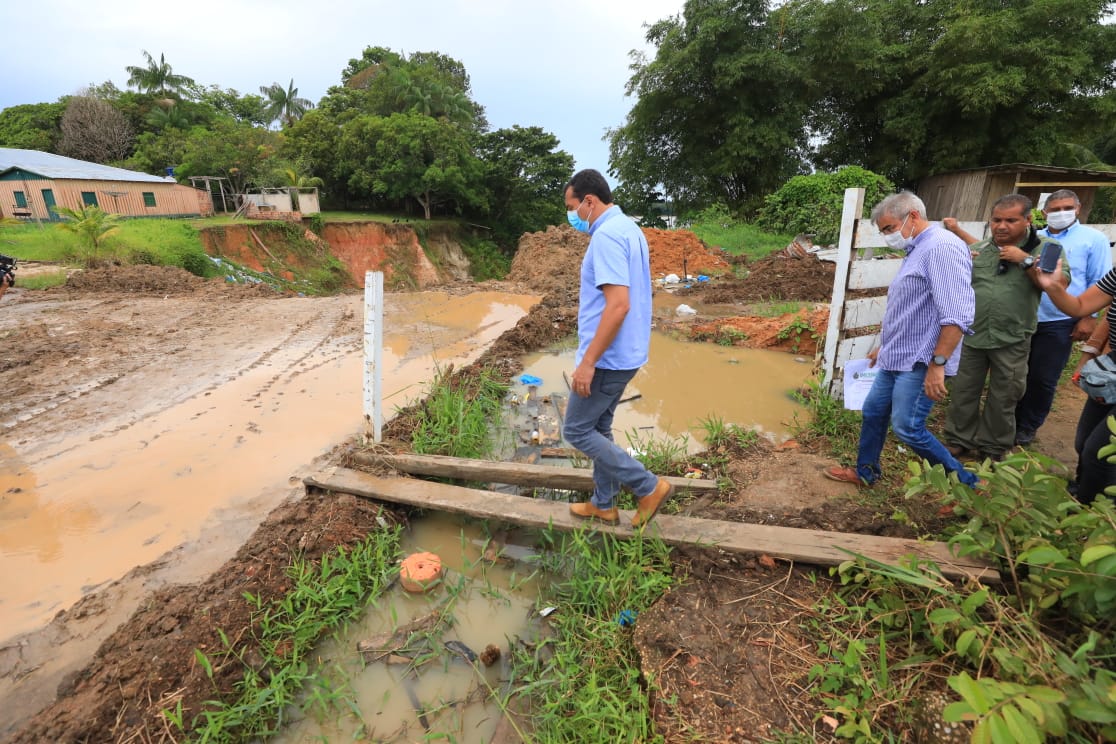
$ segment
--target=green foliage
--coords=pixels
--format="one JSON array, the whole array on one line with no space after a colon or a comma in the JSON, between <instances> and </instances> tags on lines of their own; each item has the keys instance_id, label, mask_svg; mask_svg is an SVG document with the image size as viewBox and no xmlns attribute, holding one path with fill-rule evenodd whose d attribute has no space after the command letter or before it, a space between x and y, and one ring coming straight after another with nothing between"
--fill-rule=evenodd
<instances>
[{"instance_id":1,"label":"green foliage","mask_svg":"<svg viewBox=\"0 0 1116 744\"><path fill-rule=\"evenodd\" d=\"M66 108L64 100L54 103L40 103L11 106L0 111L0 147L5 147L53 152L61 134L60 124Z\"/></svg>"},{"instance_id":2,"label":"green foliage","mask_svg":"<svg viewBox=\"0 0 1116 744\"><path fill-rule=\"evenodd\" d=\"M867 211L895 189L886 178L856 166L848 166L834 172L795 176L764 200L764 205L757 219L757 225L772 231L815 235L815 242L822 244L835 242L839 233L845 189L850 188L865 188L864 205Z\"/></svg>"},{"instance_id":3,"label":"green foliage","mask_svg":"<svg viewBox=\"0 0 1116 744\"><path fill-rule=\"evenodd\" d=\"M818 336L804 317L799 316L794 319L786 326L782 328L777 332L776 337L779 341L791 339L791 353L798 353L804 333L811 339L816 340Z\"/></svg>"},{"instance_id":4,"label":"green foliage","mask_svg":"<svg viewBox=\"0 0 1116 744\"><path fill-rule=\"evenodd\" d=\"M793 398L806 409L808 416L807 421L800 421L796 412L793 430L796 437L806 439L814 437L824 437L830 445L831 453L836 457L843 460L855 460L860 434L860 417L859 412L846 409L841 401L832 397L824 390L820 379L815 379L808 382L804 389L795 392Z\"/></svg>"},{"instance_id":5,"label":"green foliage","mask_svg":"<svg viewBox=\"0 0 1116 744\"><path fill-rule=\"evenodd\" d=\"M65 220L57 224L58 228L77 235L81 245L87 253L86 257L93 259L98 258L99 249L105 237L118 229L119 216L106 213L97 206L84 206L79 209L55 206L53 210Z\"/></svg>"},{"instance_id":6,"label":"green foliage","mask_svg":"<svg viewBox=\"0 0 1116 744\"><path fill-rule=\"evenodd\" d=\"M744 255L751 259L759 259L784 248L791 242L793 236L779 233L770 233L754 225L748 224L735 218L724 204L716 204L702 210L690 222L688 226L702 241L709 245L736 256Z\"/></svg>"},{"instance_id":7,"label":"green foliage","mask_svg":"<svg viewBox=\"0 0 1116 744\"><path fill-rule=\"evenodd\" d=\"M454 124L418 114L408 113L385 117L361 116L344 125L339 147L349 192L355 195L393 199L413 199L422 207L425 218L430 219L436 206L449 206L459 210L467 206L484 206L484 195L479 189L481 166L473 154L467 133Z\"/></svg>"},{"instance_id":8,"label":"green foliage","mask_svg":"<svg viewBox=\"0 0 1116 744\"><path fill-rule=\"evenodd\" d=\"M283 126L289 126L303 116L314 104L305 98L298 97L298 89L293 86L292 78L287 89L282 88L281 84L276 83L266 86L260 86L260 92L266 97L267 101L265 112L269 122L279 120Z\"/></svg>"},{"instance_id":9,"label":"green foliage","mask_svg":"<svg viewBox=\"0 0 1116 744\"><path fill-rule=\"evenodd\" d=\"M681 464L686 458L688 447L688 437L684 435L677 438L667 437L657 438L653 435L634 429L624 433L630 448L636 452L635 457L649 470L658 474L678 473Z\"/></svg>"},{"instance_id":10,"label":"green foliage","mask_svg":"<svg viewBox=\"0 0 1116 744\"><path fill-rule=\"evenodd\" d=\"M275 733L290 706L296 705L299 692L324 682L320 672L310 671L313 647L320 638L362 614L370 599L388 589L398 548L399 529L378 531L351 547L341 546L323 556L317 564L297 557L287 571L294 585L289 593L265 607L261 599L245 592L245 599L254 606L254 643L237 643L218 630L224 646L216 663L199 649L193 659L212 680L215 667L233 663L244 668L233 700L212 700L192 721L191 741L207 742L240 742L264 738ZM185 733L181 709L164 711L166 717ZM253 646L257 648L264 664L250 664L246 655Z\"/></svg>"},{"instance_id":11,"label":"green foliage","mask_svg":"<svg viewBox=\"0 0 1116 744\"><path fill-rule=\"evenodd\" d=\"M786 48L808 69L811 126L821 139L815 163L824 169L855 162L901 183L953 169L1015 162L1048 163L1065 139L1088 142L1094 134L1112 130L1113 113L1107 98L1116 50L1116 27L1105 21L1112 5L1104 0L1077 2L972 3L965 0L804 0L786 6L788 33L799 42ZM1074 40L1072 48L1053 55L1067 37Z\"/></svg>"},{"instance_id":12,"label":"green foliage","mask_svg":"<svg viewBox=\"0 0 1116 744\"><path fill-rule=\"evenodd\" d=\"M445 455L459 457L484 458L491 453L492 443L489 431L489 422L494 421L499 414L507 386L497 380L495 374L485 369L480 376L463 381L439 370L431 384L418 421L412 432L412 448L416 453Z\"/></svg>"},{"instance_id":13,"label":"green foliage","mask_svg":"<svg viewBox=\"0 0 1116 744\"><path fill-rule=\"evenodd\" d=\"M492 241L473 237L467 237L462 239L460 244L464 253L469 260L471 277L475 281L484 281L490 279L504 279L510 270L511 258Z\"/></svg>"},{"instance_id":14,"label":"green foliage","mask_svg":"<svg viewBox=\"0 0 1116 744\"><path fill-rule=\"evenodd\" d=\"M673 583L667 547L658 539L621 539L587 529L568 534L547 533L561 562L550 568L557 572L543 601L561 608L547 619L554 633L535 646L514 643L509 688L531 700L532 741L612 744L621 741L656 741L647 692L629 630L617 621L624 609L637 614L649 608Z\"/></svg>"},{"instance_id":15,"label":"green foliage","mask_svg":"<svg viewBox=\"0 0 1116 744\"><path fill-rule=\"evenodd\" d=\"M678 209L721 201L735 208L747 207L804 167L797 156L807 147L808 77L798 58L786 51L796 46L780 13L770 13L766 0L718 0L698 2L690 0L679 14L651 25L645 38L657 48L653 61L635 55L626 91L635 101L623 125L609 133L611 171L631 190L646 194L662 190Z\"/></svg>"},{"instance_id":16,"label":"green foliage","mask_svg":"<svg viewBox=\"0 0 1116 744\"><path fill-rule=\"evenodd\" d=\"M163 98L167 98L172 95L180 95L194 82L191 78L174 73L171 67L165 60L165 55L161 54L158 63L145 49L143 52L146 62L146 66L129 66L125 68L129 75L128 85L149 93L157 94Z\"/></svg>"},{"instance_id":17,"label":"green foliage","mask_svg":"<svg viewBox=\"0 0 1116 744\"><path fill-rule=\"evenodd\" d=\"M476 150L484 168L484 183L487 194L488 214L493 222L496 243L513 248L523 233L539 231L552 224L558 223L564 218L563 189L573 170L574 162L572 156L558 148L559 142L555 136L537 127L514 127L483 134Z\"/></svg>"},{"instance_id":18,"label":"green foliage","mask_svg":"<svg viewBox=\"0 0 1116 744\"><path fill-rule=\"evenodd\" d=\"M41 273L29 276L20 276L18 281L20 287L26 290L41 290L65 284L68 274L64 271L55 271L57 272Z\"/></svg>"}]
</instances>

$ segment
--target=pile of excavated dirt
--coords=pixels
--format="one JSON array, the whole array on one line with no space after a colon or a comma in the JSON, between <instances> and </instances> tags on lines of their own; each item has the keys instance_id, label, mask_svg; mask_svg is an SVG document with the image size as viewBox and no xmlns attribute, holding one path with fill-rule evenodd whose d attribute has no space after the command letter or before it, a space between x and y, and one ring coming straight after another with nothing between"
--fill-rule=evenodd
<instances>
[{"instance_id":1,"label":"pile of excavated dirt","mask_svg":"<svg viewBox=\"0 0 1116 744\"><path fill-rule=\"evenodd\" d=\"M242 294L246 293L278 297L284 296L263 283L250 285L232 284L221 279L208 279L198 276L178 267L136 264L132 265L110 265L76 272L70 275L60 289L84 292L105 292L139 294L181 295L202 292L233 292Z\"/></svg>"},{"instance_id":2,"label":"pile of excavated dirt","mask_svg":"<svg viewBox=\"0 0 1116 744\"><path fill-rule=\"evenodd\" d=\"M581 261L589 241L588 236L565 225L547 227L545 231L524 234L521 238L507 280L522 283L534 291L545 293L558 289L578 288ZM692 232L687 230L673 231L643 228L649 247L650 270L653 278L660 278L669 274L710 275L722 273L729 269L730 263L720 251L711 249Z\"/></svg>"},{"instance_id":3,"label":"pile of excavated dirt","mask_svg":"<svg viewBox=\"0 0 1116 744\"><path fill-rule=\"evenodd\" d=\"M691 287L678 289L676 293L680 296L692 295L697 300L706 303L749 303L791 300L818 302L828 302L831 298L836 267L833 262L820 260L812 255L799 259L791 258L779 253L758 260L746 262L747 276L743 278L727 274L715 278L709 282L694 283Z\"/></svg>"}]
</instances>

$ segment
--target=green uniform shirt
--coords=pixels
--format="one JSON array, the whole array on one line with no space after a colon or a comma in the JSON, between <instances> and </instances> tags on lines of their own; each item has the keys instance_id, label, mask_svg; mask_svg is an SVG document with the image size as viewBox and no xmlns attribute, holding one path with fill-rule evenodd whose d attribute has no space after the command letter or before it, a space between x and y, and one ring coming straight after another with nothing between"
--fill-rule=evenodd
<instances>
[{"instance_id":1,"label":"green uniform shirt","mask_svg":"<svg viewBox=\"0 0 1116 744\"><path fill-rule=\"evenodd\" d=\"M1026 340L1036 331L1037 311L1042 294L1019 263L1005 263L1006 269L1000 272L999 249L990 238L970 247L976 254L973 259L971 281L976 301L975 318L972 326L973 334L964 338L964 345L981 349L997 349ZM1040 236L1041 243L1030 253L1037 260L1044 245L1055 241ZM1063 273L1068 267L1063 263Z\"/></svg>"}]
</instances>

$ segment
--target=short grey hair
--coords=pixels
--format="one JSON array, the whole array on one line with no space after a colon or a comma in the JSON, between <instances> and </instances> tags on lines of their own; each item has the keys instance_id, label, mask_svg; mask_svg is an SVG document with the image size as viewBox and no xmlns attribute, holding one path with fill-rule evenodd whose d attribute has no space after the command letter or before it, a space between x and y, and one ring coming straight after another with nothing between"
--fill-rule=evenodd
<instances>
[{"instance_id":1,"label":"short grey hair","mask_svg":"<svg viewBox=\"0 0 1116 744\"><path fill-rule=\"evenodd\" d=\"M1050 194L1044 203L1044 205L1050 201L1055 200L1071 198L1076 206L1080 206L1081 204L1080 200L1076 193L1069 189L1060 189Z\"/></svg>"},{"instance_id":2,"label":"short grey hair","mask_svg":"<svg viewBox=\"0 0 1116 744\"><path fill-rule=\"evenodd\" d=\"M898 219L903 217L913 211L918 212L925 220L926 216L926 209L923 201L911 191L903 191L887 197L875 206L871 214L871 221L878 223L879 218L886 215Z\"/></svg>"}]
</instances>

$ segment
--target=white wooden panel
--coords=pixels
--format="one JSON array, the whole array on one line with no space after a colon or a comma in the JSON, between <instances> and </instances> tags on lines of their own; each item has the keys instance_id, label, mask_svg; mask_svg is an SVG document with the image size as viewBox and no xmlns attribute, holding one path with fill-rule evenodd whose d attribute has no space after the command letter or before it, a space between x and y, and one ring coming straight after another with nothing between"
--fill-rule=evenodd
<instances>
[{"instance_id":1,"label":"white wooden panel","mask_svg":"<svg viewBox=\"0 0 1116 744\"><path fill-rule=\"evenodd\" d=\"M844 363L851 359L856 359L865 358L871 350L878 342L879 337L878 334L868 335L842 339L838 347L837 358L839 366L843 369Z\"/></svg>"},{"instance_id":2,"label":"white wooden panel","mask_svg":"<svg viewBox=\"0 0 1116 744\"><path fill-rule=\"evenodd\" d=\"M842 317L853 247L856 241L856 232L863 210L864 189L850 188L845 190L832 296L823 356L823 388L833 395L833 389L840 385L834 385L834 370L838 340L841 336Z\"/></svg>"},{"instance_id":3,"label":"white wooden panel","mask_svg":"<svg viewBox=\"0 0 1116 744\"><path fill-rule=\"evenodd\" d=\"M886 247L886 243L875 224L871 220L863 219L859 222L856 233L856 248L875 248Z\"/></svg>"},{"instance_id":4,"label":"white wooden panel","mask_svg":"<svg viewBox=\"0 0 1116 744\"><path fill-rule=\"evenodd\" d=\"M886 307L886 297L880 296L847 301L845 305L844 319L842 325L843 329L855 329L880 324Z\"/></svg>"},{"instance_id":5,"label":"white wooden panel","mask_svg":"<svg viewBox=\"0 0 1116 744\"><path fill-rule=\"evenodd\" d=\"M848 287L857 290L871 289L889 286L898 273L903 261L898 259L886 259L882 260L854 261L850 269Z\"/></svg>"}]
</instances>

